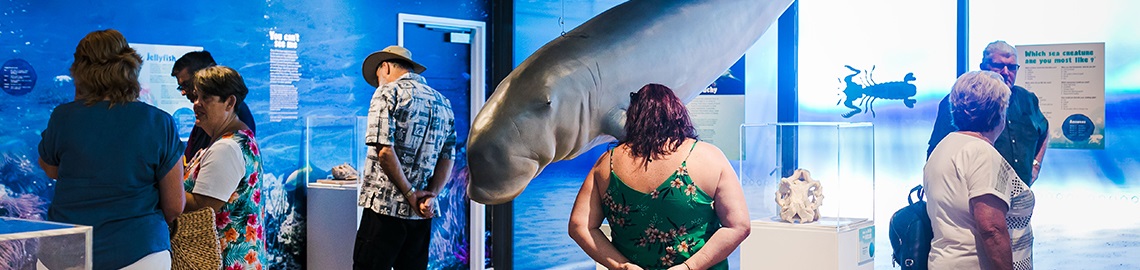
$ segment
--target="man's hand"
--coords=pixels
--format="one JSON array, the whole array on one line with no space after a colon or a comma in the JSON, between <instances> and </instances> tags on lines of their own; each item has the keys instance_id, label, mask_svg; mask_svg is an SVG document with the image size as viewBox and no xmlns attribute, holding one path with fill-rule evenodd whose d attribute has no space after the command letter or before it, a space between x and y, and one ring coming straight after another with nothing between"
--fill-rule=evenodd
<instances>
[{"instance_id":1,"label":"man's hand","mask_svg":"<svg viewBox=\"0 0 1140 270\"><path fill-rule=\"evenodd\" d=\"M436 195L434 193L427 191L416 191L413 195L417 198L415 206L416 213L422 217L426 218L430 218L434 217L434 203Z\"/></svg>"},{"instance_id":2,"label":"man's hand","mask_svg":"<svg viewBox=\"0 0 1140 270\"><path fill-rule=\"evenodd\" d=\"M1030 180L1026 182L1026 184L1031 186L1038 178L1041 167L1040 161L1036 160L1031 161L1033 162L1031 172L1031 179L1028 179Z\"/></svg>"},{"instance_id":3,"label":"man's hand","mask_svg":"<svg viewBox=\"0 0 1140 270\"><path fill-rule=\"evenodd\" d=\"M414 207L416 206L422 191L415 191L413 192L404 192L403 195L405 198L406 202L410 205Z\"/></svg>"},{"instance_id":4,"label":"man's hand","mask_svg":"<svg viewBox=\"0 0 1140 270\"><path fill-rule=\"evenodd\" d=\"M1038 165L1034 165L1032 169L1032 176L1031 182L1035 182L1038 177L1040 169L1040 166Z\"/></svg>"}]
</instances>

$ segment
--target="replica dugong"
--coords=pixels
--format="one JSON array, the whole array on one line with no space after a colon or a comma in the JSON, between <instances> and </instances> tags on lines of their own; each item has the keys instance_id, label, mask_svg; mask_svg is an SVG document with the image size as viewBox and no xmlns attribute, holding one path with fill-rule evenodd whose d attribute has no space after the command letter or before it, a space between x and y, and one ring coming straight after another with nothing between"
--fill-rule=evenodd
<instances>
[{"instance_id":1,"label":"replica dugong","mask_svg":"<svg viewBox=\"0 0 1140 270\"><path fill-rule=\"evenodd\" d=\"M629 102L629 95L648 83L658 83L671 87L684 102L689 102L741 57L791 4L792 0L632 0L611 8L543 46L512 71L498 86L472 123L468 144L469 180L468 196L479 203L498 204L512 200L551 162L573 158L595 146L624 137L625 112Z\"/></svg>"}]
</instances>

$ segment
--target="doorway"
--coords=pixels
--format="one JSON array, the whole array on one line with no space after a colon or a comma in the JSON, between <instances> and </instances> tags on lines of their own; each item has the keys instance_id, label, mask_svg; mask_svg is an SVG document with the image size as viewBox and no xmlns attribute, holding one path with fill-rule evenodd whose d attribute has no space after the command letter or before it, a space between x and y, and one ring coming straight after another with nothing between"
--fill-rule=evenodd
<instances>
[{"instance_id":1,"label":"doorway","mask_svg":"<svg viewBox=\"0 0 1140 270\"><path fill-rule=\"evenodd\" d=\"M442 218L433 219L433 227L430 263L435 264L434 268L453 269L466 262L471 270L482 270L489 266L486 249L487 223L484 205L467 199L466 146L470 124L484 103L486 95L485 35L486 31L484 22L400 13L398 17L398 44L413 51L412 58L427 68L423 73L428 85L437 90L450 100L455 117L456 143L455 167L451 181L445 188L437 202L444 213Z\"/></svg>"}]
</instances>

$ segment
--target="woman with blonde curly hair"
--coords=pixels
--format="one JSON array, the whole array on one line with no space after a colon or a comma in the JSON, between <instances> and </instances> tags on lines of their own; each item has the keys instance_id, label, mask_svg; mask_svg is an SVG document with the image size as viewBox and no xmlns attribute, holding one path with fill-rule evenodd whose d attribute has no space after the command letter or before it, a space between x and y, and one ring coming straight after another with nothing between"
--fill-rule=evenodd
<instances>
[{"instance_id":1,"label":"woman with blonde curly hair","mask_svg":"<svg viewBox=\"0 0 1140 270\"><path fill-rule=\"evenodd\" d=\"M953 124L959 130L948 135L938 143L931 153L924 168L924 183L933 236L928 262L930 269L1032 269L1032 230L1029 224L1035 203L1033 192L1028 185L994 147L994 143L1005 128L1008 122L1006 113L1012 92L1001 75L990 71L973 71L961 75L954 84L948 97Z\"/></svg>"},{"instance_id":2,"label":"woman with blonde curly hair","mask_svg":"<svg viewBox=\"0 0 1140 270\"><path fill-rule=\"evenodd\" d=\"M119 31L109 29L90 32L77 45L70 71L76 85L76 100L55 107L39 144L39 164L49 178L56 179L55 195L48 210L48 220L93 226L93 269L169 269L171 261L169 252L170 242L168 225L182 212L185 199L181 182L182 166L178 166L182 157L182 146L171 115L138 100L140 89L138 78L142 60Z\"/></svg>"}]
</instances>

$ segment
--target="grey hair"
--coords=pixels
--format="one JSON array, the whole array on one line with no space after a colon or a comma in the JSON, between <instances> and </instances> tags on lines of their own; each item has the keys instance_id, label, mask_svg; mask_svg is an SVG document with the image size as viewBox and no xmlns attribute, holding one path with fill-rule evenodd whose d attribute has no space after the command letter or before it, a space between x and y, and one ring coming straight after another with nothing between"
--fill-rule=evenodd
<instances>
[{"instance_id":1,"label":"grey hair","mask_svg":"<svg viewBox=\"0 0 1140 270\"><path fill-rule=\"evenodd\" d=\"M382 63L387 62L392 64L404 70L409 72L413 72L414 71L414 67L410 62L399 59L390 59L382 61Z\"/></svg>"},{"instance_id":2,"label":"grey hair","mask_svg":"<svg viewBox=\"0 0 1140 270\"><path fill-rule=\"evenodd\" d=\"M993 42L989 43L983 51L983 55L982 62L983 65L990 62L994 55L1007 56L1005 57L1011 56L1017 59L1017 52L1016 48L1002 40L998 40Z\"/></svg>"},{"instance_id":3,"label":"grey hair","mask_svg":"<svg viewBox=\"0 0 1140 270\"><path fill-rule=\"evenodd\" d=\"M953 86L949 96L953 123L960 131L988 132L997 127L1008 106L1011 93L1010 89L1005 83L1001 75L991 71L971 71L960 76Z\"/></svg>"}]
</instances>

